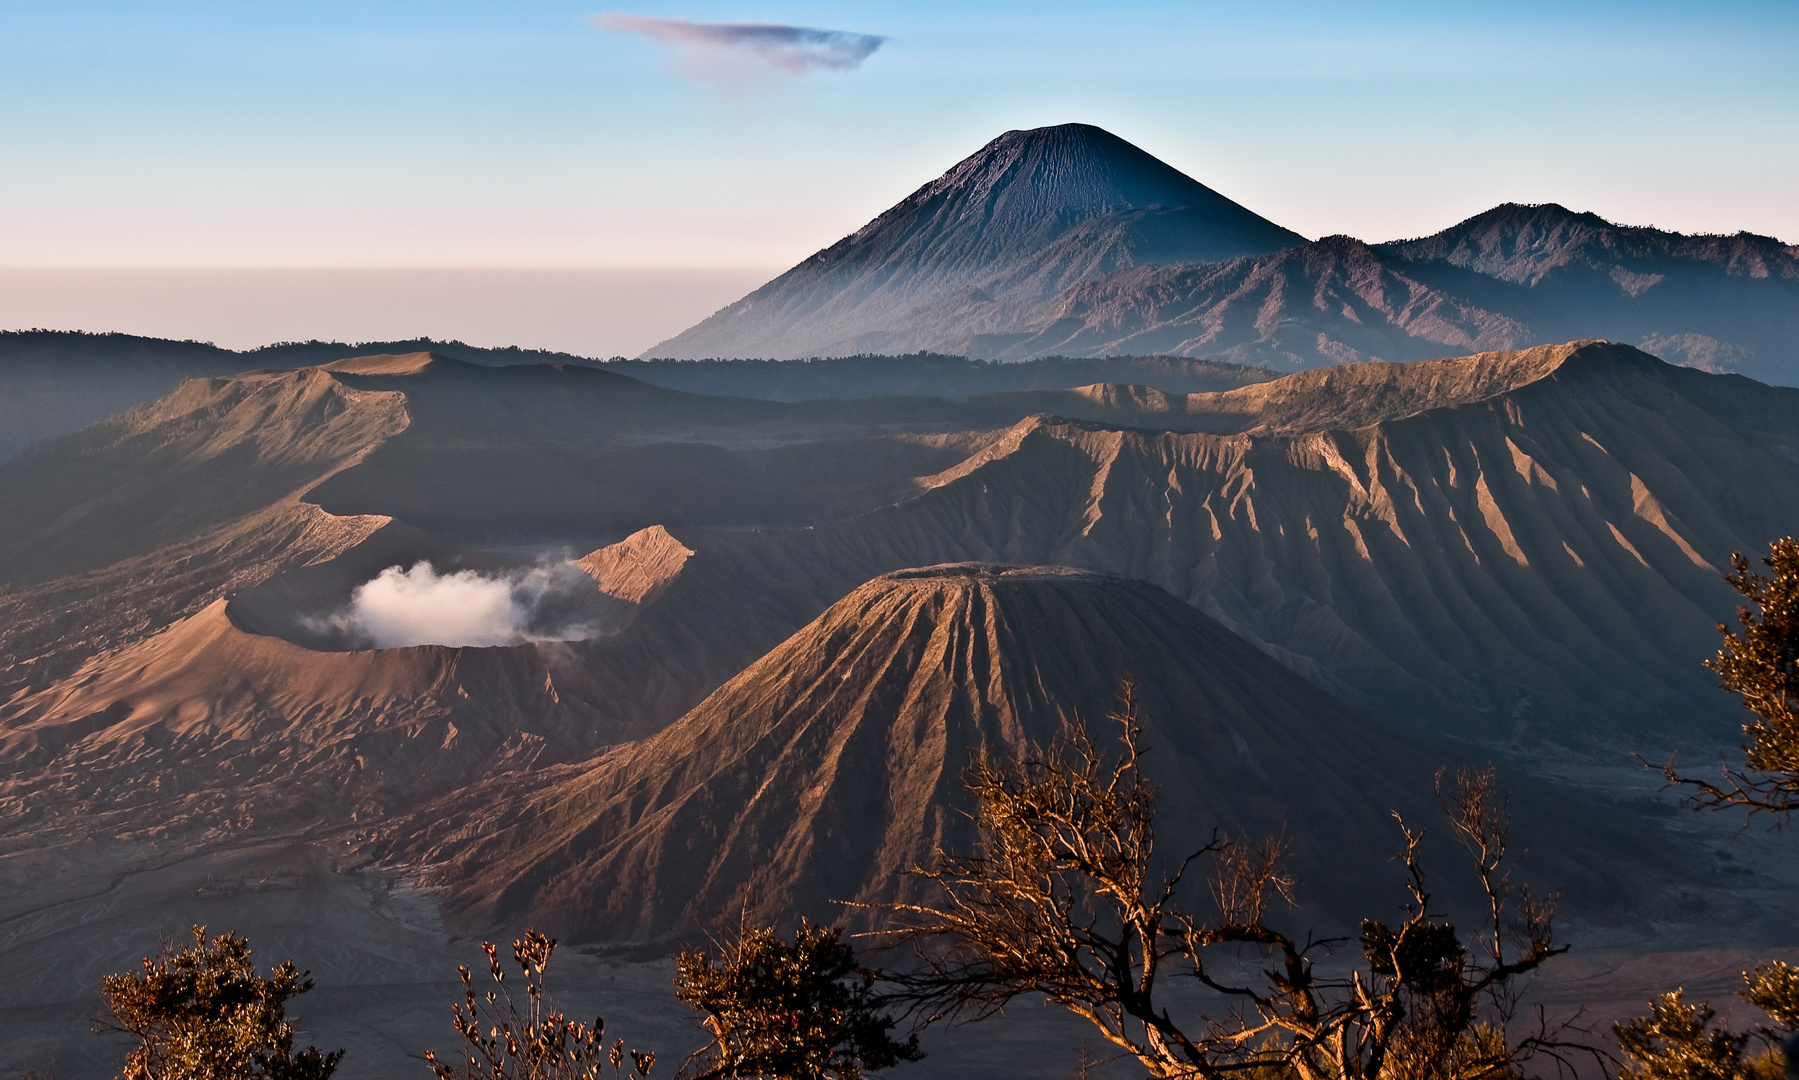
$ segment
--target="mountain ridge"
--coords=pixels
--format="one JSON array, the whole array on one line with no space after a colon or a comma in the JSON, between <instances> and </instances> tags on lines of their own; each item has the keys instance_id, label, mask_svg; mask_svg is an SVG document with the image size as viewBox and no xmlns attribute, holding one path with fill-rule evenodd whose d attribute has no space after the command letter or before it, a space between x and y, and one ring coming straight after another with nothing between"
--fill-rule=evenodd
<instances>
[{"instance_id":1,"label":"mountain ridge","mask_svg":"<svg viewBox=\"0 0 1799 1080\"><path fill-rule=\"evenodd\" d=\"M1214 259L1290 246L1304 238L1265 220L1112 134L1085 124L1006 132L859 229L689 330L645 351L644 357L760 356L795 357L825 354L911 309L957 296L1002 303L1041 302L1072 283L1142 259ZM723 339L735 343L727 350L713 344Z\"/></svg>"},{"instance_id":2,"label":"mountain ridge","mask_svg":"<svg viewBox=\"0 0 1799 1080\"><path fill-rule=\"evenodd\" d=\"M1799 247L1757 234L1693 235L1617 224L1554 204L1501 204L1429 236L1374 244L1338 234L1310 242L1292 233L1230 251L1206 250L1189 235L1188 218L1158 206L1100 213L1070 225L1058 203L1056 169L1047 172L1040 201L1016 178L1006 193L1041 221L1015 230L1013 247L978 257L978 230L941 266L914 261L906 230L925 220L938 188L980 192L1012 159L994 149L1017 135L1050 138L1042 130L1008 134L848 237L674 338L647 350L644 356L823 356L930 351L994 360L1155 353L1290 370L1367 361L1397 362L1600 338L1637 344L1675 362L1799 386ZM866 273L836 273L859 259L875 268ZM967 268L990 258L982 275ZM923 287L911 275L931 270Z\"/></svg>"}]
</instances>

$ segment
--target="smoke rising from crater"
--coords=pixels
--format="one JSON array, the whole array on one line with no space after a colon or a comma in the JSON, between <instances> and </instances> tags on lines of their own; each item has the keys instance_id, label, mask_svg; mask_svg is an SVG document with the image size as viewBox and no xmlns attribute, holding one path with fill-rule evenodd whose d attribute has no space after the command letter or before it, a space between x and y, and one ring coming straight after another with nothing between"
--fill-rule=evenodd
<instances>
[{"instance_id":1,"label":"smoke rising from crater","mask_svg":"<svg viewBox=\"0 0 1799 1080\"><path fill-rule=\"evenodd\" d=\"M409 570L394 565L355 589L346 608L316 626L345 633L356 641L379 649L432 644L481 647L513 645L535 641L577 640L594 636L594 626L569 615L570 600L595 589L594 581L568 562L552 564L510 573L492 574L469 570L440 573L427 561L418 561Z\"/></svg>"}]
</instances>

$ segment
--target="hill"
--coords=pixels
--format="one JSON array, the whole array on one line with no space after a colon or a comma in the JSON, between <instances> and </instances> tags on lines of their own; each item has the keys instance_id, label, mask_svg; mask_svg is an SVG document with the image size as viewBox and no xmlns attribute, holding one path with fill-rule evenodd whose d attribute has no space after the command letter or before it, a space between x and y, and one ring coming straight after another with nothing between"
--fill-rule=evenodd
<instances>
[{"instance_id":1,"label":"hill","mask_svg":"<svg viewBox=\"0 0 1799 1080\"><path fill-rule=\"evenodd\" d=\"M1357 365L1306 373L1223 394L1174 399L1111 392L1108 419L1083 422L1039 415L1022 421L897 503L810 528L731 532L675 531L696 554L659 602L764 626L775 612L797 627L868 577L905 567L968 559L1073 566L1151 581L1205 611L1354 705L1421 728L1521 746L1556 745L1614 757L1623 745L1724 744L1733 736L1738 714L1699 662L1717 648L1712 625L1732 615L1737 599L1720 577L1730 555L1799 530L1799 392L1667 365L1625 345L1581 344L1412 365Z\"/></svg>"},{"instance_id":2,"label":"hill","mask_svg":"<svg viewBox=\"0 0 1799 1080\"><path fill-rule=\"evenodd\" d=\"M1120 677L1134 675L1162 812L1164 851L1204 843L1214 825L1239 835L1286 832L1312 908L1351 926L1360 913L1393 900L1391 810L1422 820L1432 805L1431 775L1446 759L1356 715L1193 608L1144 583L1060 568L958 564L890 573L853 591L661 733L523 795L514 783L480 785L424 809L392 830L386 850L427 867L426 880L447 888L460 919L479 928L528 917L577 938L641 938L737 918L786 922L800 914L863 923L867 916L838 906L916 896L923 885L904 873L941 847L971 851L970 802L960 776L975 754L1021 755L1048 741L1062 718L1085 716L1103 738ZM1584 841L1616 844L1599 870L1572 859L1565 829L1534 843L1537 867L1589 900L1608 890L1622 903L1641 842L1612 832L1600 813ZM1550 804L1538 804L1519 830L1550 822Z\"/></svg>"},{"instance_id":3,"label":"hill","mask_svg":"<svg viewBox=\"0 0 1799 1080\"><path fill-rule=\"evenodd\" d=\"M1213 260L1269 252L1303 242L1303 238L1251 212L1101 128L1070 124L1005 133L856 232L685 332L645 351L650 357L808 357L933 349L956 352L982 322L955 315L965 307L1001 313L1049 299L1075 283L1138 264Z\"/></svg>"},{"instance_id":4,"label":"hill","mask_svg":"<svg viewBox=\"0 0 1799 1080\"><path fill-rule=\"evenodd\" d=\"M878 396L961 397L1017 389L1065 389L1101 382L1125 382L1181 393L1227 389L1275 377L1272 371L1221 362L1172 357L1049 358L1005 365L947 355L861 356L788 363L762 360L600 360L569 354L515 348L483 348L432 339L354 344L314 341L235 351L200 342L54 331L0 332L0 462L36 443L62 436L169 393L184 379L222 377L257 370L289 370L367 355L404 355L422 352L482 366L555 365L613 371L651 385L693 393L795 402L821 399Z\"/></svg>"},{"instance_id":5,"label":"hill","mask_svg":"<svg viewBox=\"0 0 1799 1080\"><path fill-rule=\"evenodd\" d=\"M1665 359L1716 372L1734 372L1789 386L1799 380L1799 246L1746 232L1729 235L1687 235L1650 228L1619 226L1590 213L1575 213L1555 204L1528 206L1507 203L1427 238L1381 245L1381 250L1406 260L1427 284L1456 270L1468 270L1521 289L1506 297L1505 306L1527 321L1536 337L1594 336L1634 342Z\"/></svg>"}]
</instances>

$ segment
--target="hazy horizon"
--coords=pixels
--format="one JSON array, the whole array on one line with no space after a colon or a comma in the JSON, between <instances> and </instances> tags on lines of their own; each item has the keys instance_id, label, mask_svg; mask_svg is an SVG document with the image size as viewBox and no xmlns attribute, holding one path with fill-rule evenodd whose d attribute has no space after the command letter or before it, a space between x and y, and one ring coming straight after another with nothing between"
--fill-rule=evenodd
<instances>
[{"instance_id":1,"label":"hazy horizon","mask_svg":"<svg viewBox=\"0 0 1799 1080\"><path fill-rule=\"evenodd\" d=\"M486 347L518 346L594 357L633 356L730 303L780 271L773 269L668 270L664 269L0 268L0 330L46 329L128 333L151 337L199 340L240 351L281 341L334 340L350 343L430 337Z\"/></svg>"}]
</instances>

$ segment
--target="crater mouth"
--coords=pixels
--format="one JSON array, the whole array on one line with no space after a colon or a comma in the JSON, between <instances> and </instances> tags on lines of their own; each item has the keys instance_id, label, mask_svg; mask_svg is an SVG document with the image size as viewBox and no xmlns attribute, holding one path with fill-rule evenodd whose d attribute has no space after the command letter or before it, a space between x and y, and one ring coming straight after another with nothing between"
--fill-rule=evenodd
<instances>
[{"instance_id":1,"label":"crater mouth","mask_svg":"<svg viewBox=\"0 0 1799 1080\"><path fill-rule=\"evenodd\" d=\"M599 608L597 583L570 560L543 562L524 570L438 569L430 560L418 560L409 566L389 565L373 578L354 587L344 605L326 614L301 614L300 621L320 638L340 640L353 648L395 648L428 645L471 647L511 646L544 641L579 641L601 636L607 619Z\"/></svg>"},{"instance_id":2,"label":"crater mouth","mask_svg":"<svg viewBox=\"0 0 1799 1080\"><path fill-rule=\"evenodd\" d=\"M593 573L566 555L533 560L469 551L412 529L390 526L335 559L284 573L230 599L226 612L241 630L282 639L313 651L341 652L426 646L501 647L598 639L620 631L637 606L605 591Z\"/></svg>"}]
</instances>

